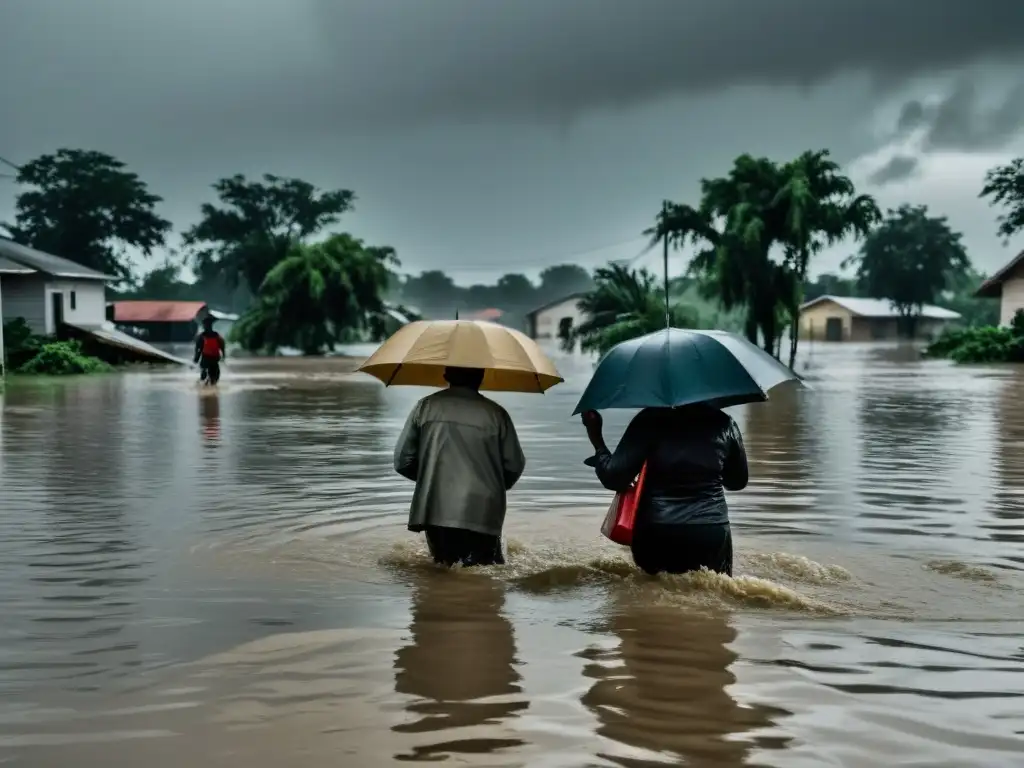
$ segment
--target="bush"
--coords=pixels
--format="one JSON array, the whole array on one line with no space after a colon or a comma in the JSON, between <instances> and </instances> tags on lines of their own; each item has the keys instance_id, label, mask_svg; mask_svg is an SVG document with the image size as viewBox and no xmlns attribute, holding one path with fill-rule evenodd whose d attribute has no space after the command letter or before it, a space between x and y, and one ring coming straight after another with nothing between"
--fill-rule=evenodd
<instances>
[{"instance_id":1,"label":"bush","mask_svg":"<svg viewBox=\"0 0 1024 768\"><path fill-rule=\"evenodd\" d=\"M57 341L43 344L35 355L17 369L18 373L34 375L48 375L52 376L103 373L113 370L111 366L97 358L82 354L81 345L75 341Z\"/></svg>"},{"instance_id":2,"label":"bush","mask_svg":"<svg viewBox=\"0 0 1024 768\"><path fill-rule=\"evenodd\" d=\"M1009 327L984 326L944 332L925 352L928 357L947 358L959 363L1024 363L1024 310L1018 310Z\"/></svg>"},{"instance_id":3,"label":"bush","mask_svg":"<svg viewBox=\"0 0 1024 768\"><path fill-rule=\"evenodd\" d=\"M34 335L24 318L18 317L3 324L4 350L6 367L10 370L16 370L37 354L43 345L50 340L46 337Z\"/></svg>"}]
</instances>

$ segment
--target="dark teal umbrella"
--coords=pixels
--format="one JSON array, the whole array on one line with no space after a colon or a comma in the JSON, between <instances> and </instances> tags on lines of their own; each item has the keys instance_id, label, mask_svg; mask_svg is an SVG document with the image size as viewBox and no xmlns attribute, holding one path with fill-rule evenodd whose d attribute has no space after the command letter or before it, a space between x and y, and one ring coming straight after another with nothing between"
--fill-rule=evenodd
<instances>
[{"instance_id":1,"label":"dark teal umbrella","mask_svg":"<svg viewBox=\"0 0 1024 768\"><path fill-rule=\"evenodd\" d=\"M621 409L636 409L648 407L675 407L702 402L721 407L768 400L767 391L785 381L800 380L799 376L772 356L740 336L722 331L667 328L617 345L602 358L575 409L574 415L588 410Z\"/></svg>"}]
</instances>

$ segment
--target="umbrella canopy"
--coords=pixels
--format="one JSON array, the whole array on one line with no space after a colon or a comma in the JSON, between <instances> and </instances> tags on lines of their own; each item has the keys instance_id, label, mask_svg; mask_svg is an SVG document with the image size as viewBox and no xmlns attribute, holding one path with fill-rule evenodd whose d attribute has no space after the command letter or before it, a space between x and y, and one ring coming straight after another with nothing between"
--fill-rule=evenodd
<instances>
[{"instance_id":1,"label":"umbrella canopy","mask_svg":"<svg viewBox=\"0 0 1024 768\"><path fill-rule=\"evenodd\" d=\"M413 321L399 329L358 369L379 379L387 385L402 385L436 387L448 386L442 375L446 367L479 368L485 371L482 390L541 393L564 380L555 367L534 341L519 331L490 322L470 320Z\"/></svg>"},{"instance_id":2,"label":"umbrella canopy","mask_svg":"<svg viewBox=\"0 0 1024 768\"><path fill-rule=\"evenodd\" d=\"M768 400L767 391L787 380L801 380L797 374L770 355L740 336L722 331L669 328L616 345L603 357L573 413L616 408L675 407L701 402L720 407Z\"/></svg>"}]
</instances>

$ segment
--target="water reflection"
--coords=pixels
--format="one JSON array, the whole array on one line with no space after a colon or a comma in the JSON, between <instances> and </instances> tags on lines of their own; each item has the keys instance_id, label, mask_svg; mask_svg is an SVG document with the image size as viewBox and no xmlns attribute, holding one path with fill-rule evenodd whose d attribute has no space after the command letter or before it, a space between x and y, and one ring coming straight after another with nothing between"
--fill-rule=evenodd
<instances>
[{"instance_id":1,"label":"water reflection","mask_svg":"<svg viewBox=\"0 0 1024 768\"><path fill-rule=\"evenodd\" d=\"M1019 569L1024 568L1024 555L1019 550L1019 545L1024 539L1024 419L1013 417L1019 413L1024 402L1024 380L1020 376L1003 378L998 396L995 435L995 448L993 462L995 481L990 506L993 521L985 526L994 541L1008 544L1006 553L1000 564Z\"/></svg>"},{"instance_id":2,"label":"water reflection","mask_svg":"<svg viewBox=\"0 0 1024 768\"><path fill-rule=\"evenodd\" d=\"M215 390L208 392L201 391L199 399L200 429L204 444L210 447L216 447L220 441L221 432L220 409L220 400L219 393Z\"/></svg>"},{"instance_id":3,"label":"water reflection","mask_svg":"<svg viewBox=\"0 0 1024 768\"><path fill-rule=\"evenodd\" d=\"M453 754L476 755L523 745L522 739L508 736L498 737L482 727L502 724L530 706L522 697L512 624L503 614L505 603L504 585L483 574L455 573L431 570L420 575L413 589L411 642L397 651L395 658L395 691L415 698L405 706L412 720L392 727L396 733L431 733L431 744L416 746L410 754L396 755L396 759L437 761L450 758Z\"/></svg>"},{"instance_id":4,"label":"water reflection","mask_svg":"<svg viewBox=\"0 0 1024 768\"><path fill-rule=\"evenodd\" d=\"M617 649L587 652L592 660L583 673L595 681L581 701L599 719L598 734L614 742L634 749L625 753L614 748L599 756L625 768L666 765L666 756L676 765L728 768L745 765L753 748L752 731L770 726L784 711L759 705L741 707L726 690L737 681L730 668L738 656L729 646L736 638L736 632L727 617L681 610L676 606L638 606L632 598L623 596L606 628L620 640Z\"/></svg>"},{"instance_id":5,"label":"water reflection","mask_svg":"<svg viewBox=\"0 0 1024 768\"><path fill-rule=\"evenodd\" d=\"M774 390L768 403L747 406L742 416L742 428L751 477L749 488L735 496L735 504L747 529L753 532L779 531L782 527L799 534L808 515L813 516L817 510L815 489L811 482L811 474L814 463L810 447L815 425L809 422L806 392L795 387L783 386Z\"/></svg>"}]
</instances>

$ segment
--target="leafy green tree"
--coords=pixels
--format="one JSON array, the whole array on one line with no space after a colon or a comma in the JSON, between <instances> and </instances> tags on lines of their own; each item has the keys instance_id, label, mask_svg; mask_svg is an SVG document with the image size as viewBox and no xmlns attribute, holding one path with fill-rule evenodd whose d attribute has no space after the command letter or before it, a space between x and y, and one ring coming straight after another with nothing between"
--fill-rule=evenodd
<instances>
[{"instance_id":1,"label":"leafy green tree","mask_svg":"<svg viewBox=\"0 0 1024 768\"><path fill-rule=\"evenodd\" d=\"M40 156L19 168L15 182L28 188L17 196L14 223L7 226L16 241L33 248L67 258L90 268L114 276L121 284L133 280L132 263L125 253L125 248L136 248L148 257L155 248L162 247L172 224L154 212L162 198L150 193L146 184L121 161L102 152L74 149L59 149L54 153Z\"/></svg>"},{"instance_id":2,"label":"leafy green tree","mask_svg":"<svg viewBox=\"0 0 1024 768\"><path fill-rule=\"evenodd\" d=\"M501 297L504 309L510 308L521 309L531 306L536 302L536 287L525 275L517 273L512 273L501 276L495 286L495 294Z\"/></svg>"},{"instance_id":3,"label":"leafy green tree","mask_svg":"<svg viewBox=\"0 0 1024 768\"><path fill-rule=\"evenodd\" d=\"M402 295L405 301L429 313L437 313L445 317L453 317L460 305L462 296L460 289L449 275L440 270L423 271L419 276L411 276L407 278L403 286Z\"/></svg>"},{"instance_id":4,"label":"leafy green tree","mask_svg":"<svg viewBox=\"0 0 1024 768\"><path fill-rule=\"evenodd\" d=\"M851 181L839 173L839 166L829 159L828 151L806 152L791 162L780 164L769 159L743 155L737 158L726 176L701 180L701 203L697 207L669 202L664 205L654 228L647 231L657 239L665 237L677 249L692 241L699 249L689 269L728 311L744 307L747 315L744 332L753 344L760 338L764 350L778 355L779 340L787 325L791 328L790 365L795 361L799 310L811 256L829 243L866 232L877 217L877 208L870 197L856 195ZM782 250L783 258L776 258L772 252Z\"/></svg>"},{"instance_id":5,"label":"leafy green tree","mask_svg":"<svg viewBox=\"0 0 1024 768\"><path fill-rule=\"evenodd\" d=\"M545 268L540 274L540 284L537 290L536 300L540 303L557 300L577 292L591 290L595 284L591 275L585 268L575 264L559 264Z\"/></svg>"},{"instance_id":6,"label":"leafy green tree","mask_svg":"<svg viewBox=\"0 0 1024 768\"><path fill-rule=\"evenodd\" d=\"M850 297L860 297L860 288L856 279L830 273L822 273L813 280L804 280L802 292L804 301L810 301L826 295Z\"/></svg>"},{"instance_id":7,"label":"leafy green tree","mask_svg":"<svg viewBox=\"0 0 1024 768\"><path fill-rule=\"evenodd\" d=\"M1024 230L1024 158L1017 158L1007 164L990 169L986 174L983 188L980 197L989 199L990 204L1002 206L1006 211L998 217L998 234L1007 240Z\"/></svg>"},{"instance_id":8,"label":"leafy green tree","mask_svg":"<svg viewBox=\"0 0 1024 768\"><path fill-rule=\"evenodd\" d=\"M976 297L976 292L988 277L971 266L962 272L954 272L947 276L947 289L941 296L942 305L960 314L962 318L962 324L967 327L999 326L999 302L991 299Z\"/></svg>"},{"instance_id":9,"label":"leafy green tree","mask_svg":"<svg viewBox=\"0 0 1024 768\"><path fill-rule=\"evenodd\" d=\"M253 293L258 292L269 273L291 254L295 245L305 243L328 227L338 222L343 214L352 210L356 195L350 190L321 191L307 181L265 174L260 181L251 181L241 174L222 179L212 185L219 199L220 205L206 203L201 206L202 220L184 234L184 243L191 249L195 270L200 278L221 277L232 287L245 283Z\"/></svg>"},{"instance_id":10,"label":"leafy green tree","mask_svg":"<svg viewBox=\"0 0 1024 768\"><path fill-rule=\"evenodd\" d=\"M778 182L782 184L771 204L771 211L784 220L781 242L785 248L787 265L793 276L793 283L800 288L807 281L810 258L825 247L851 237L865 237L880 218L880 212L873 198L867 195L857 195L852 181L840 172L840 166L830 159L828 150L805 152L797 158L781 167ZM799 308L803 301L802 290L786 290L788 319L790 334L789 367L794 367L799 341Z\"/></svg>"},{"instance_id":11,"label":"leafy green tree","mask_svg":"<svg viewBox=\"0 0 1024 768\"><path fill-rule=\"evenodd\" d=\"M890 299L900 315L904 334L913 338L923 305L936 302L953 278L964 275L971 265L960 234L949 227L947 218L931 216L925 206L904 205L895 210L890 209L882 223L866 239L859 253L847 259L843 266L855 266L858 279L865 293L872 297Z\"/></svg>"},{"instance_id":12,"label":"leafy green tree","mask_svg":"<svg viewBox=\"0 0 1024 768\"><path fill-rule=\"evenodd\" d=\"M338 234L318 244L294 245L290 254L270 270L260 287L256 302L239 320L233 329L234 338L251 351L273 350L286 346L295 347L308 355L320 354L350 337L353 331L371 331L371 318L383 315L386 309L383 299L388 287L389 270L398 264L394 251L385 247L372 247L347 234Z\"/></svg>"},{"instance_id":13,"label":"leafy green tree","mask_svg":"<svg viewBox=\"0 0 1024 768\"><path fill-rule=\"evenodd\" d=\"M594 271L594 288L579 300L579 307L588 319L561 336L560 342L564 351L572 351L579 345L583 351L604 354L617 344L665 328L666 311L659 283L653 274L644 269L634 270L620 264L613 264ZM676 327L699 327L700 318L690 307L675 304L670 307L670 323Z\"/></svg>"}]
</instances>

